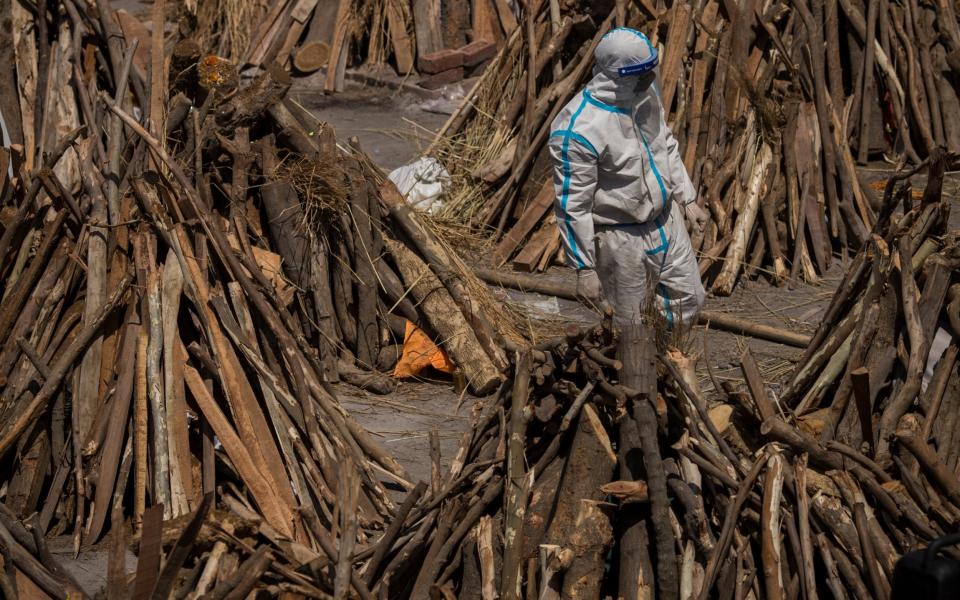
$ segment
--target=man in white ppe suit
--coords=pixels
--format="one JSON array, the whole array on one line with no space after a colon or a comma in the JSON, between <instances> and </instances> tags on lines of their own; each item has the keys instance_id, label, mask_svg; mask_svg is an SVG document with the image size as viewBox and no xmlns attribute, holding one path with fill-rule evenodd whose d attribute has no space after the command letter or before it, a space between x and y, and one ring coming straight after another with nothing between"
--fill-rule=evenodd
<instances>
[{"instance_id":1,"label":"man in white ppe suit","mask_svg":"<svg viewBox=\"0 0 960 600\"><path fill-rule=\"evenodd\" d=\"M606 34L596 48L593 79L562 110L552 124L549 147L553 161L556 195L555 208L568 262L578 270L577 294L598 304L605 301L613 305L615 321L621 325L640 321L649 289L656 293L656 305L669 324L694 325L705 296L693 250L684 223L684 215L701 231L708 215L696 203L696 192L682 162L677 142L666 124L656 81L657 52L643 33L619 27Z\"/></svg>"}]
</instances>

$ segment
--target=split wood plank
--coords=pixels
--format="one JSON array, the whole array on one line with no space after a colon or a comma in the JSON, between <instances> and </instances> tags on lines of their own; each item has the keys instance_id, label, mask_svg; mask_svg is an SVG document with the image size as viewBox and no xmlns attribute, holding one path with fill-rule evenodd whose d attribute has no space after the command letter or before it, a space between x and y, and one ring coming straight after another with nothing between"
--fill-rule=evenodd
<instances>
[{"instance_id":1,"label":"split wood plank","mask_svg":"<svg viewBox=\"0 0 960 600\"><path fill-rule=\"evenodd\" d=\"M559 229L555 223L551 219L547 219L543 226L532 236L521 251L515 258L512 263L516 270L524 272L531 272L536 270L541 261L543 256L549 249L553 247L555 241L559 241Z\"/></svg>"},{"instance_id":2,"label":"split wood plank","mask_svg":"<svg viewBox=\"0 0 960 600\"><path fill-rule=\"evenodd\" d=\"M670 24L666 42L664 56L660 66L661 94L662 104L664 112L669 114L673 99L678 83L682 58L688 54L686 41L691 20L692 8L688 3L683 2L674 5L672 18Z\"/></svg>"},{"instance_id":3,"label":"split wood plank","mask_svg":"<svg viewBox=\"0 0 960 600\"><path fill-rule=\"evenodd\" d=\"M291 52L299 39L306 28L311 15L316 7L318 0L298 0L289 13L289 17L291 21L283 44L280 46L276 56L281 65L287 67L289 64Z\"/></svg>"},{"instance_id":4,"label":"split wood plank","mask_svg":"<svg viewBox=\"0 0 960 600\"><path fill-rule=\"evenodd\" d=\"M349 0L340 0L338 5L332 41L329 54L324 86L324 92L329 93L342 90L343 85L341 71L341 65L345 64L350 8L352 4Z\"/></svg>"},{"instance_id":5,"label":"split wood plank","mask_svg":"<svg viewBox=\"0 0 960 600\"><path fill-rule=\"evenodd\" d=\"M415 30L418 58L438 51L443 49L442 33L440 28L441 16L440 0L413 0L413 18Z\"/></svg>"},{"instance_id":6,"label":"split wood plank","mask_svg":"<svg viewBox=\"0 0 960 600\"><path fill-rule=\"evenodd\" d=\"M493 255L493 262L498 266L504 264L517 248L536 226L554 203L555 192L552 178L548 178L543 184L528 208L513 227L507 232L495 249Z\"/></svg>"},{"instance_id":7,"label":"split wood plank","mask_svg":"<svg viewBox=\"0 0 960 600\"><path fill-rule=\"evenodd\" d=\"M292 519L289 511L276 494L273 487L261 473L244 444L217 403L209 393L198 372L188 364L184 370L185 381L198 406L210 424L245 484L249 487L254 498L260 507L268 523L280 532L288 536L292 535Z\"/></svg>"},{"instance_id":8,"label":"split wood plank","mask_svg":"<svg viewBox=\"0 0 960 600\"><path fill-rule=\"evenodd\" d=\"M506 0L494 0L498 17L503 30L508 37L513 34L518 27L518 23L517 19Z\"/></svg>"},{"instance_id":9,"label":"split wood plank","mask_svg":"<svg viewBox=\"0 0 960 600\"><path fill-rule=\"evenodd\" d=\"M495 10L491 3L491 0L472 0L471 13L473 35L472 40L484 40L496 42L495 30L498 26L496 19Z\"/></svg>"},{"instance_id":10,"label":"split wood plank","mask_svg":"<svg viewBox=\"0 0 960 600\"><path fill-rule=\"evenodd\" d=\"M387 20L387 26L393 48L397 71L401 75L408 75L414 71L415 43L408 30L405 7L399 0L387 0L385 9Z\"/></svg>"}]
</instances>

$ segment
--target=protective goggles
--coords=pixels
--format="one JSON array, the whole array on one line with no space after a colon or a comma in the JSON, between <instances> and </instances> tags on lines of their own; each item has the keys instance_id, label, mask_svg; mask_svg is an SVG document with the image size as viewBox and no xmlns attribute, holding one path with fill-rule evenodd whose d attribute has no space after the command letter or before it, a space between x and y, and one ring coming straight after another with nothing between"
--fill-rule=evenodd
<instances>
[{"instance_id":1,"label":"protective goggles","mask_svg":"<svg viewBox=\"0 0 960 600\"><path fill-rule=\"evenodd\" d=\"M655 68L658 65L659 59L658 55L655 51L652 56L647 60L641 63L618 68L617 72L619 77L633 76L643 74L648 72Z\"/></svg>"}]
</instances>

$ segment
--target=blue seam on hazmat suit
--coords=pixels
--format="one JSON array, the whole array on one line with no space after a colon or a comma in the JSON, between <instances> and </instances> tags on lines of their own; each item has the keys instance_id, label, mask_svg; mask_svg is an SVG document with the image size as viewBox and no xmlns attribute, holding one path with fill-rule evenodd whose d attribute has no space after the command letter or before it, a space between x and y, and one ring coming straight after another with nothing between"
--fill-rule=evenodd
<instances>
[{"instance_id":1,"label":"blue seam on hazmat suit","mask_svg":"<svg viewBox=\"0 0 960 600\"><path fill-rule=\"evenodd\" d=\"M662 200L661 212L666 212L667 194L660 173L646 139L641 130L639 133L644 146L654 174L661 192ZM656 222L661 241L661 245L651 250L645 251L650 255L657 254L661 252L666 253L669 247L669 244L663 228L663 222L659 217Z\"/></svg>"},{"instance_id":2,"label":"blue seam on hazmat suit","mask_svg":"<svg viewBox=\"0 0 960 600\"><path fill-rule=\"evenodd\" d=\"M670 305L669 298L667 294L667 290L664 284L658 282L658 289L663 297L664 309L668 325L668 328L671 328L673 324L673 314Z\"/></svg>"},{"instance_id":3,"label":"blue seam on hazmat suit","mask_svg":"<svg viewBox=\"0 0 960 600\"><path fill-rule=\"evenodd\" d=\"M598 100L591 95L588 90L584 89L583 94L588 102L592 105L606 111L627 115L629 115L629 111L625 109L604 103L602 101Z\"/></svg>"},{"instance_id":4,"label":"blue seam on hazmat suit","mask_svg":"<svg viewBox=\"0 0 960 600\"><path fill-rule=\"evenodd\" d=\"M550 137L561 137L566 138L568 137L578 142L593 153L595 157L599 158L599 154L595 147L589 141L586 137L580 134L566 130L559 130L551 133Z\"/></svg>"},{"instance_id":5,"label":"blue seam on hazmat suit","mask_svg":"<svg viewBox=\"0 0 960 600\"><path fill-rule=\"evenodd\" d=\"M574 256L578 264L578 268L584 268L586 265L577 246L576 237L572 227L572 220L566 209L568 201L571 173L568 152L569 146L569 142L572 136L564 135L562 147L562 161L564 177L562 185L561 212L563 212L565 225L570 242L570 247ZM584 90L584 97L579 106L572 116L565 132L570 134L574 133L573 128L577 119L583 110L587 103L588 96Z\"/></svg>"}]
</instances>

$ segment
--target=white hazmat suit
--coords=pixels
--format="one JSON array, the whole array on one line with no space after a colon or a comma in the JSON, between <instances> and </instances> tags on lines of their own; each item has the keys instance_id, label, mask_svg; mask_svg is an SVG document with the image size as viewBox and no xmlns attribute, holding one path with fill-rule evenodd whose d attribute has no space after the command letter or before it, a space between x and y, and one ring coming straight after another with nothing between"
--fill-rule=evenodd
<instances>
[{"instance_id":1,"label":"white hazmat suit","mask_svg":"<svg viewBox=\"0 0 960 600\"><path fill-rule=\"evenodd\" d=\"M657 306L671 326L679 322L692 327L705 298L696 260L684 224L684 207L704 215L695 203L696 192L682 162L677 142L666 124L655 77L658 54L644 34L628 28L616 28L607 34L596 47L593 79L561 111L552 124L549 148L553 160L556 195L555 208L568 263L578 269L578 278L592 290L598 275L604 299L612 304L617 323L639 322L648 290L655 290Z\"/></svg>"}]
</instances>

